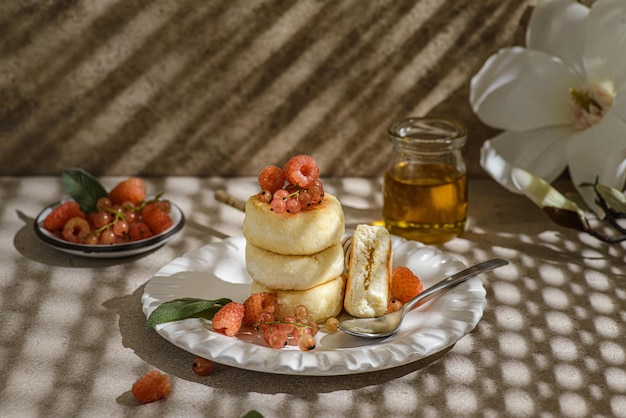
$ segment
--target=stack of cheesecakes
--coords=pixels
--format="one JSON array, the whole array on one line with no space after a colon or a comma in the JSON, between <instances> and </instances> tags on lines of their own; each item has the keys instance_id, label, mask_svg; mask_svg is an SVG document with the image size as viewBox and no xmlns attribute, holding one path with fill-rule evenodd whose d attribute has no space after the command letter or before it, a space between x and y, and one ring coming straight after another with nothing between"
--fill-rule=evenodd
<instances>
[{"instance_id":1,"label":"stack of cheesecakes","mask_svg":"<svg viewBox=\"0 0 626 418\"><path fill-rule=\"evenodd\" d=\"M293 315L293 307L302 304L308 308L310 318L319 323L339 314L343 307L346 278L344 272L344 254L341 242L345 229L344 213L340 203L333 195L326 193L322 202L295 214L273 212L269 204L259 200L257 195L251 196L246 203L243 233L247 241L246 248L246 267L253 280L251 292L269 292L276 295L278 305L276 315L280 317Z\"/></svg>"}]
</instances>

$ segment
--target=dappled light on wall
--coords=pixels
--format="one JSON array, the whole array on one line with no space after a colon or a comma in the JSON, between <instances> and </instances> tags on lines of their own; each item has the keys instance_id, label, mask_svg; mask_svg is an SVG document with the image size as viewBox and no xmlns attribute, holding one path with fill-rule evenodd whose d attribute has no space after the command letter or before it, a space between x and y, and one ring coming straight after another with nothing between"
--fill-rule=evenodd
<instances>
[{"instance_id":1,"label":"dappled light on wall","mask_svg":"<svg viewBox=\"0 0 626 418\"><path fill-rule=\"evenodd\" d=\"M357 0L338 2L207 2L198 0L131 2L110 0L90 4L70 2L12 2L0 6L0 57L0 89L4 106L0 114L0 174L57 174L69 166L79 166L97 175L253 175L268 161L281 161L295 153L313 153L327 175L380 175L388 153L383 135L390 121L409 116L453 116L465 123L470 129L470 172L483 173L478 166L478 150L489 129L478 122L467 104L469 78L496 48L512 43L529 1L517 2L453 0L425 1L384 1L365 5Z\"/></svg>"}]
</instances>

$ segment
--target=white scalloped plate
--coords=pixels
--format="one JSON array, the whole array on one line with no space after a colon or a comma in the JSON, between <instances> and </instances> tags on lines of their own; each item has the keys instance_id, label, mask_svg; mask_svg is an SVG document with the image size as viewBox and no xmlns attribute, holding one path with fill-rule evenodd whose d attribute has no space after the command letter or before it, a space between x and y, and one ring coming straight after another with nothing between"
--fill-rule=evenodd
<instances>
[{"instance_id":1,"label":"white scalloped plate","mask_svg":"<svg viewBox=\"0 0 626 418\"><path fill-rule=\"evenodd\" d=\"M269 348L258 335L244 331L233 338L213 331L209 321L196 318L162 324L155 327L158 333L173 344L193 354L227 365L249 370L279 374L318 375L345 375L386 369L407 364L437 353L452 345L473 329L481 318L486 304L486 292L479 278L474 277L437 297L409 313L402 324L398 334L382 340L361 339L339 332L326 334L321 326L316 338L317 344L314 350L305 353L292 345L280 350ZM142 299L143 311L146 317L163 302L184 297L215 299L225 297L242 302L250 295L250 279L245 266L245 238L233 237L218 243L212 243L173 260L153 276L146 285ZM425 288L466 267L463 263L451 256L419 243L393 236L393 265L406 265L419 276Z\"/></svg>"}]
</instances>

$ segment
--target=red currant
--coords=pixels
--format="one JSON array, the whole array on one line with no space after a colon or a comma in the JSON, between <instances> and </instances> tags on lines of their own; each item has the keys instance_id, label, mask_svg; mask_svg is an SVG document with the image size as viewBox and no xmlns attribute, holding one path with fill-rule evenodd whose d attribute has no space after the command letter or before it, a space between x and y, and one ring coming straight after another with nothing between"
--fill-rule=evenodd
<instances>
[{"instance_id":1,"label":"red currant","mask_svg":"<svg viewBox=\"0 0 626 418\"><path fill-rule=\"evenodd\" d=\"M298 199L292 197L287 200L285 204L286 208L286 212L294 214L297 213L301 211L301 204Z\"/></svg>"},{"instance_id":2,"label":"red currant","mask_svg":"<svg viewBox=\"0 0 626 418\"><path fill-rule=\"evenodd\" d=\"M207 359L200 357L196 357L192 365L192 369L197 375L201 376L205 376L210 375L213 371L213 362Z\"/></svg>"},{"instance_id":3,"label":"red currant","mask_svg":"<svg viewBox=\"0 0 626 418\"><path fill-rule=\"evenodd\" d=\"M116 242L116 238L117 238L113 231L111 229L107 229L103 231L102 231L100 235L99 242L101 244L113 244Z\"/></svg>"}]
</instances>

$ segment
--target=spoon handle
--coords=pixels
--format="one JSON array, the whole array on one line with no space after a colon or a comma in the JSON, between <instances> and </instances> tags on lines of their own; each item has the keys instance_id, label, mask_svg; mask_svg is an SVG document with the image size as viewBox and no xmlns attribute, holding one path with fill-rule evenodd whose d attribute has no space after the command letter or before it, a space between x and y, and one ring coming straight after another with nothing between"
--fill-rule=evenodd
<instances>
[{"instance_id":1,"label":"spoon handle","mask_svg":"<svg viewBox=\"0 0 626 418\"><path fill-rule=\"evenodd\" d=\"M418 303L428 297L440 292L445 289L459 284L480 273L508 264L508 261L496 257L495 259L491 259L458 272L453 275L446 278L425 290L412 299L407 302L403 307L404 312L408 312Z\"/></svg>"}]
</instances>

